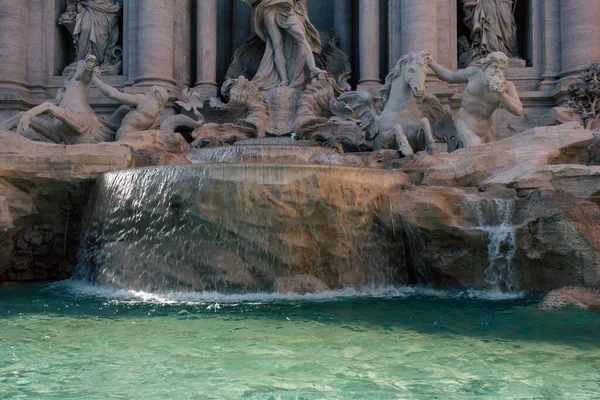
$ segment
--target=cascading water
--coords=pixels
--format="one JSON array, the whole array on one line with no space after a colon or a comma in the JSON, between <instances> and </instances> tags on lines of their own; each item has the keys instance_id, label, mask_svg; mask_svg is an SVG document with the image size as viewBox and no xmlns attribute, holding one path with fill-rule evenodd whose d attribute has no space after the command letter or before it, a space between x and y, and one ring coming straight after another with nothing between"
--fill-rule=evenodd
<instances>
[{"instance_id":1,"label":"cascading water","mask_svg":"<svg viewBox=\"0 0 600 400\"><path fill-rule=\"evenodd\" d=\"M415 254L414 231L391 210L390 191L407 182L405 176L397 173L349 167L242 164L200 165L138 169L107 174L99 179L89 210L77 276L114 286L154 291L182 290L234 292L329 290L351 287L423 283L428 273L413 269Z\"/></svg>"},{"instance_id":2,"label":"cascading water","mask_svg":"<svg viewBox=\"0 0 600 400\"><path fill-rule=\"evenodd\" d=\"M478 198L476 202L472 197L470 203L474 209L478 224L477 228L488 233L488 266L485 271L485 285L492 290L514 292L518 290L518 282L515 270L516 238L516 227L512 224L515 204L514 200L497 198L489 199Z\"/></svg>"},{"instance_id":3,"label":"cascading water","mask_svg":"<svg viewBox=\"0 0 600 400\"><path fill-rule=\"evenodd\" d=\"M488 253L489 261L489 265L485 272L486 276L485 282L490 288L498 290L505 289L510 292L515 292L518 288L518 284L515 269L516 239L516 229L512 222L515 204L513 200L494 199L500 223L496 226L487 228L489 235Z\"/></svg>"}]
</instances>

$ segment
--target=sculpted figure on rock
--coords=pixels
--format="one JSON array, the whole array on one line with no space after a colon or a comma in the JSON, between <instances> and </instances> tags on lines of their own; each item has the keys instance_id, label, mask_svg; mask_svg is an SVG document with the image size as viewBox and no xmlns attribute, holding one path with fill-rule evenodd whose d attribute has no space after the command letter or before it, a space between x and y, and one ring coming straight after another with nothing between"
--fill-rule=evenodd
<instances>
[{"instance_id":1,"label":"sculpted figure on rock","mask_svg":"<svg viewBox=\"0 0 600 400\"><path fill-rule=\"evenodd\" d=\"M245 4L252 7L254 11L254 24L256 33L266 44L266 49L257 73L252 82L262 90L268 90L280 86L288 86L294 88L299 88L304 84L305 78L304 68L308 67L311 76L315 77L324 71L316 66L315 58L313 53L319 53L321 49L320 35L316 28L309 22L306 0L240 0Z\"/></svg>"},{"instance_id":2,"label":"sculpted figure on rock","mask_svg":"<svg viewBox=\"0 0 600 400\"><path fill-rule=\"evenodd\" d=\"M105 83L96 75L92 81L104 95L122 104L109 119L108 124L112 129L116 130L116 140L119 140L124 133L135 132L156 129L161 122L165 107L169 97L169 93L165 88L158 86L153 86L146 94L129 94L121 92Z\"/></svg>"},{"instance_id":3,"label":"sculpted figure on rock","mask_svg":"<svg viewBox=\"0 0 600 400\"><path fill-rule=\"evenodd\" d=\"M67 80L64 90L60 95L58 105L51 102L46 102L25 112L20 113L4 123L5 128L12 129L16 123L18 133L22 134L30 127L45 137L57 143L63 143L68 145L77 144L90 144L115 140L115 132L105 121L97 116L89 104L89 98L90 84L93 78L96 65L96 57L89 54L86 59L78 63L72 77ZM49 120L38 117L42 113L47 113L53 118Z\"/></svg>"},{"instance_id":4,"label":"sculpted figure on rock","mask_svg":"<svg viewBox=\"0 0 600 400\"><path fill-rule=\"evenodd\" d=\"M118 74L121 68L122 50L118 43L120 33L119 20L122 8L121 1L109 0L68 0L68 10L59 18L59 24L64 25L72 34L76 48L75 61L84 60L88 54L94 55L99 66L103 69L105 73Z\"/></svg>"},{"instance_id":5,"label":"sculpted figure on rock","mask_svg":"<svg viewBox=\"0 0 600 400\"><path fill-rule=\"evenodd\" d=\"M444 110L439 100L435 96L426 94L425 82L431 57L430 52L423 52L404 55L386 78L385 83L377 95L383 100L384 106L383 112L378 109L374 98L370 93L358 91L345 93L338 98L339 104L331 104L332 109L336 115L356 118L360 126L366 133L366 140L375 139L373 150L384 149L398 149L402 155L408 156L416 152L425 150L431 154L433 150L434 140L434 130L431 125L441 122L444 116Z\"/></svg>"},{"instance_id":6,"label":"sculpted figure on rock","mask_svg":"<svg viewBox=\"0 0 600 400\"><path fill-rule=\"evenodd\" d=\"M484 59L482 68L474 66L454 72L433 61L429 63L430 68L444 81L454 84L461 83L467 83L462 99L462 103L455 124L456 135L447 135L449 150L476 146L496 140L496 132L492 117L493 113L501 106L511 113L518 116L523 115L523 107L514 84L506 79L506 71L508 67L508 58L503 52L492 52Z\"/></svg>"},{"instance_id":7,"label":"sculpted figure on rock","mask_svg":"<svg viewBox=\"0 0 600 400\"><path fill-rule=\"evenodd\" d=\"M518 57L517 30L514 14L514 8L517 0L463 0L463 8L465 15L464 21L471 33L470 37L472 54L469 61L474 62L484 58L489 54L493 52L500 51L510 57Z\"/></svg>"}]
</instances>

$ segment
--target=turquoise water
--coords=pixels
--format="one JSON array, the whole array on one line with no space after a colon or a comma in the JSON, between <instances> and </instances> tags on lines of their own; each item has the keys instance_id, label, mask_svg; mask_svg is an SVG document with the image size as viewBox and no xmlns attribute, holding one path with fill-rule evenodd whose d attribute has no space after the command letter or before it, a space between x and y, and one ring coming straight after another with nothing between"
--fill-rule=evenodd
<instances>
[{"instance_id":1,"label":"turquoise water","mask_svg":"<svg viewBox=\"0 0 600 400\"><path fill-rule=\"evenodd\" d=\"M305 298L258 295L228 297L209 294L183 294L157 295L97 288L71 282L47 286L0 286L0 398L87 399L227 399L231 398L276 399L600 399L600 314L572 309L543 313L536 308L537 298L505 298L479 293L463 293L410 289L379 290L366 295L352 292L339 292Z\"/></svg>"}]
</instances>

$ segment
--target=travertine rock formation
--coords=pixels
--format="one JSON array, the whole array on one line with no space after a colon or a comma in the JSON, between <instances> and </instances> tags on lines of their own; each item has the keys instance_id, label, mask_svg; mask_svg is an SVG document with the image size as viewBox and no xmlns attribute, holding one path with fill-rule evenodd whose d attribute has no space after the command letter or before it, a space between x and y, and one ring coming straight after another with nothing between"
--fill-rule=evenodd
<instances>
[{"instance_id":1,"label":"travertine rock formation","mask_svg":"<svg viewBox=\"0 0 600 400\"><path fill-rule=\"evenodd\" d=\"M185 157L190 147L179 134L166 136L157 131L128 134L121 143L108 143L65 146L31 141L12 132L0 131L0 281L22 281L63 279L69 276L76 262L82 214L97 177L104 173L138 166L188 163Z\"/></svg>"},{"instance_id":2,"label":"travertine rock formation","mask_svg":"<svg viewBox=\"0 0 600 400\"><path fill-rule=\"evenodd\" d=\"M540 309L545 310L549 310L571 306L575 306L586 309L600 310L600 290L580 287L566 287L552 291L547 294L540 305Z\"/></svg>"}]
</instances>

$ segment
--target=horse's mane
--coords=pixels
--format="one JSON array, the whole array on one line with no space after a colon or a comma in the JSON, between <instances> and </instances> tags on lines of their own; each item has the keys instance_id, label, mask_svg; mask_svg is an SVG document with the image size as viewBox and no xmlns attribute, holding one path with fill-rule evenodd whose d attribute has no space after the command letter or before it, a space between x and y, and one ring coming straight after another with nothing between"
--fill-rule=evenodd
<instances>
[{"instance_id":1,"label":"horse's mane","mask_svg":"<svg viewBox=\"0 0 600 400\"><path fill-rule=\"evenodd\" d=\"M406 65L416 60L419 65L427 67L431 59L431 55L429 51L423 51L406 54L402 56L386 77L384 85L382 87L378 92L378 97L382 98L385 104L389 100L389 96L393 83L401 76Z\"/></svg>"}]
</instances>

